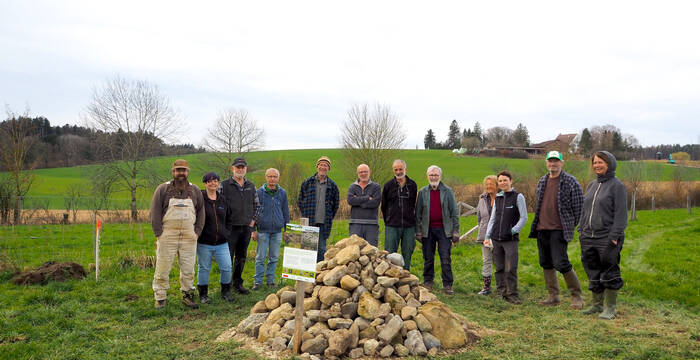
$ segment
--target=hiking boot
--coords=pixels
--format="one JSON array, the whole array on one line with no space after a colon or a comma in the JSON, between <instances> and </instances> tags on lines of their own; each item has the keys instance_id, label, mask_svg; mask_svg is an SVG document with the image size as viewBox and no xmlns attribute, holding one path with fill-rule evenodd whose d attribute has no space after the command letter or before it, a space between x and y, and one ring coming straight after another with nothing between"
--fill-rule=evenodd
<instances>
[{"instance_id":1,"label":"hiking boot","mask_svg":"<svg viewBox=\"0 0 700 360\"><path fill-rule=\"evenodd\" d=\"M251 289L251 290L255 291L262 288L262 284L260 283L255 283Z\"/></svg>"},{"instance_id":2,"label":"hiking boot","mask_svg":"<svg viewBox=\"0 0 700 360\"><path fill-rule=\"evenodd\" d=\"M583 308L583 300L581 296L581 289L579 281L577 276L573 268L568 272L563 275L565 280L568 288L571 294L571 308L579 310Z\"/></svg>"},{"instance_id":3,"label":"hiking boot","mask_svg":"<svg viewBox=\"0 0 700 360\"><path fill-rule=\"evenodd\" d=\"M548 296L545 300L539 301L538 305L545 306L555 306L560 304L559 287L556 270L552 269L543 269L546 287L548 291Z\"/></svg>"},{"instance_id":4,"label":"hiking boot","mask_svg":"<svg viewBox=\"0 0 700 360\"><path fill-rule=\"evenodd\" d=\"M245 295L250 293L250 291L246 288L244 287L242 283L238 283L234 285L233 289L240 294Z\"/></svg>"},{"instance_id":5,"label":"hiking boot","mask_svg":"<svg viewBox=\"0 0 700 360\"><path fill-rule=\"evenodd\" d=\"M518 296L516 295L505 296L504 299L505 301L514 305L520 305L522 302Z\"/></svg>"},{"instance_id":6,"label":"hiking boot","mask_svg":"<svg viewBox=\"0 0 700 360\"><path fill-rule=\"evenodd\" d=\"M231 293L231 285L230 283L228 284L221 284L221 292L222 298L228 302L233 302L234 298Z\"/></svg>"},{"instance_id":7,"label":"hiking boot","mask_svg":"<svg viewBox=\"0 0 700 360\"><path fill-rule=\"evenodd\" d=\"M165 307L167 303L166 299L161 299L163 300L155 300L155 307L156 309L160 309Z\"/></svg>"},{"instance_id":8,"label":"hiking boot","mask_svg":"<svg viewBox=\"0 0 700 360\"><path fill-rule=\"evenodd\" d=\"M198 309L199 305L195 302L194 291L195 290L188 290L190 291L183 292L182 304L191 309Z\"/></svg>"},{"instance_id":9,"label":"hiking boot","mask_svg":"<svg viewBox=\"0 0 700 360\"><path fill-rule=\"evenodd\" d=\"M484 276L483 279L483 288L478 293L478 295L487 295L491 293L491 276Z\"/></svg>"},{"instance_id":10,"label":"hiking boot","mask_svg":"<svg viewBox=\"0 0 700 360\"><path fill-rule=\"evenodd\" d=\"M454 294L454 290L453 290L452 286L444 286L444 288L443 290L446 295L452 295Z\"/></svg>"},{"instance_id":11,"label":"hiking boot","mask_svg":"<svg viewBox=\"0 0 700 360\"><path fill-rule=\"evenodd\" d=\"M603 301L604 293L597 293L593 292L592 295L592 302L591 306L587 309L583 311L583 314L589 315L599 313L603 311Z\"/></svg>"},{"instance_id":12,"label":"hiking boot","mask_svg":"<svg viewBox=\"0 0 700 360\"><path fill-rule=\"evenodd\" d=\"M433 288L433 282L431 281L427 281L423 283L422 282L421 286L427 289L427 290L432 292Z\"/></svg>"},{"instance_id":13,"label":"hiking boot","mask_svg":"<svg viewBox=\"0 0 700 360\"><path fill-rule=\"evenodd\" d=\"M271 289L273 289L277 288L277 285L273 282L269 282L268 284L267 282L267 287Z\"/></svg>"},{"instance_id":14,"label":"hiking boot","mask_svg":"<svg viewBox=\"0 0 700 360\"><path fill-rule=\"evenodd\" d=\"M208 296L208 285L199 285L197 286L201 305L202 304L206 304L210 303L210 300Z\"/></svg>"},{"instance_id":15,"label":"hiking boot","mask_svg":"<svg viewBox=\"0 0 700 360\"><path fill-rule=\"evenodd\" d=\"M617 290L605 289L604 294L604 306L603 311L598 317L602 319L610 320L616 318L616 308Z\"/></svg>"}]
</instances>

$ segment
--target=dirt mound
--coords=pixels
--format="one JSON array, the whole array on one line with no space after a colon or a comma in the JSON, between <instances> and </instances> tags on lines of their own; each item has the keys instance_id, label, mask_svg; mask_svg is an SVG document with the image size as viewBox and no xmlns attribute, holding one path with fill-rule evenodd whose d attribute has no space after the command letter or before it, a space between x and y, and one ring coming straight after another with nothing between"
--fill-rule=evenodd
<instances>
[{"instance_id":1,"label":"dirt mound","mask_svg":"<svg viewBox=\"0 0 700 360\"><path fill-rule=\"evenodd\" d=\"M17 285L45 284L51 281L60 281L62 282L71 279L83 279L87 274L82 265L72 262L66 262L60 263L53 261L49 261L35 269L26 271L12 278L12 282Z\"/></svg>"}]
</instances>

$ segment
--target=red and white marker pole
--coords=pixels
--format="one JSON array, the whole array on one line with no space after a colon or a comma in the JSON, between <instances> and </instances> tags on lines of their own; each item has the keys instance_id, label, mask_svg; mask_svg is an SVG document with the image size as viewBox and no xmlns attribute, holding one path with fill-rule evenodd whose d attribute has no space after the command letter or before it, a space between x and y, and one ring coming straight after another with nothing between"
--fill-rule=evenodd
<instances>
[{"instance_id":1,"label":"red and white marker pole","mask_svg":"<svg viewBox=\"0 0 700 360\"><path fill-rule=\"evenodd\" d=\"M99 239L101 228L101 221L100 219L96 219L96 223L95 246L95 271L96 281L100 280L99 279L100 267L99 268L100 262L99 264L100 256L99 258L100 242L100 237Z\"/></svg>"}]
</instances>

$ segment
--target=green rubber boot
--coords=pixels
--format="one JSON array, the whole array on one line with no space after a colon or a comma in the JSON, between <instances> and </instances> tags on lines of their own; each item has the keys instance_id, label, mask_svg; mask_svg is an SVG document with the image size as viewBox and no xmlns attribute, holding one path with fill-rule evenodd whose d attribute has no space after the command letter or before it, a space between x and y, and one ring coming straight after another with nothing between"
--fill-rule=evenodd
<instances>
[{"instance_id":1,"label":"green rubber boot","mask_svg":"<svg viewBox=\"0 0 700 360\"><path fill-rule=\"evenodd\" d=\"M603 311L604 293L597 293L593 292L592 295L592 299L591 306L587 309L583 311L583 314L589 315L599 313Z\"/></svg>"},{"instance_id":2,"label":"green rubber boot","mask_svg":"<svg viewBox=\"0 0 700 360\"><path fill-rule=\"evenodd\" d=\"M603 312L597 317L608 320L614 319L616 315L616 308L617 290L606 289L604 292L605 304Z\"/></svg>"}]
</instances>

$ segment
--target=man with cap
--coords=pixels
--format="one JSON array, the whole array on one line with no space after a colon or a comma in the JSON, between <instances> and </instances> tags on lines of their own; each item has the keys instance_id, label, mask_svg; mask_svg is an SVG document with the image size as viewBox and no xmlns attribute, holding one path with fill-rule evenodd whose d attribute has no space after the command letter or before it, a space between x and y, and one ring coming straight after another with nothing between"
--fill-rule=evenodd
<instances>
[{"instance_id":1,"label":"man with cap","mask_svg":"<svg viewBox=\"0 0 700 360\"><path fill-rule=\"evenodd\" d=\"M169 275L175 255L178 255L178 261L180 269L180 283L183 294L182 303L187 307L197 309L198 305L194 299L194 270L197 239L203 228L205 220L205 212L202 194L198 187L188 182L189 167L186 160L179 159L174 162L172 169L173 180L167 182L158 186L154 193L150 209L150 214L153 231L156 238L156 265L152 287L154 291L156 308L163 308L166 304L167 292L169 288Z\"/></svg>"},{"instance_id":2,"label":"man with cap","mask_svg":"<svg viewBox=\"0 0 700 360\"><path fill-rule=\"evenodd\" d=\"M319 227L319 238L317 256L317 261L322 261L326 250L326 242L330 233L333 219L339 207L339 191L335 182L328 177L328 173L331 168L331 162L329 158L325 156L321 156L317 161L317 172L302 183L298 198L298 206L300 210L301 216L309 219L309 224L313 226Z\"/></svg>"},{"instance_id":3,"label":"man with cap","mask_svg":"<svg viewBox=\"0 0 700 360\"><path fill-rule=\"evenodd\" d=\"M562 155L559 151L549 151L546 157L546 164L548 171L539 181L537 187L537 193L538 199L534 219L531 226L529 237L537 239L540 265L543 269L545 282L548 292L548 297L538 303L543 306L554 306L560 304L559 289L557 271L562 273L571 294L571 307L575 309L581 309L583 305L579 280L568 258L567 250L568 244L572 239L581 214L584 198L582 188L575 177L563 171L564 161Z\"/></svg>"},{"instance_id":4,"label":"man with cap","mask_svg":"<svg viewBox=\"0 0 700 360\"><path fill-rule=\"evenodd\" d=\"M381 186L377 183L370 180L370 167L366 164L362 164L357 167L357 172L358 180L349 186L347 196L347 201L351 208L349 224L349 235L354 234L360 236L372 245L378 247L379 226L378 221L378 210L381 200Z\"/></svg>"},{"instance_id":5,"label":"man with cap","mask_svg":"<svg viewBox=\"0 0 700 360\"><path fill-rule=\"evenodd\" d=\"M252 230L256 223L259 209L259 201L255 185L245 177L247 170L247 163L244 158L235 158L232 167L233 176L221 182L220 189L221 194L225 197L232 210L232 226L230 231L229 244L229 250L233 264L232 285L233 289L242 294L248 294L250 291L243 286L242 272L244 268L248 247Z\"/></svg>"},{"instance_id":6,"label":"man with cap","mask_svg":"<svg viewBox=\"0 0 700 360\"><path fill-rule=\"evenodd\" d=\"M406 164L404 160L398 159L394 161L392 166L395 177L384 184L382 192L381 208L384 220L385 228L385 249L391 253L397 252L400 243L401 253L404 259L404 269L410 270L411 258L416 245L415 236L416 215L415 210L417 195L417 184L406 175Z\"/></svg>"}]
</instances>

